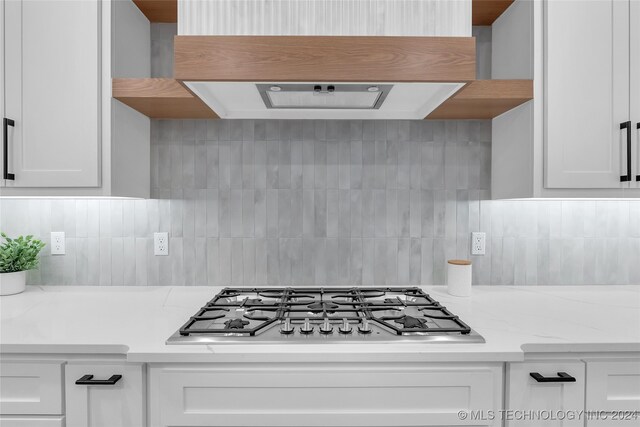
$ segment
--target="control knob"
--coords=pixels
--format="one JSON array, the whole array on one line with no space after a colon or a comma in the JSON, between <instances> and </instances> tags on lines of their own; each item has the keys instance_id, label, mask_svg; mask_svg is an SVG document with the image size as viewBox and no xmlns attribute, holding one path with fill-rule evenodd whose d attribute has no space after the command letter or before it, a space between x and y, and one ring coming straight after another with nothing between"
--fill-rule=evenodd
<instances>
[{"instance_id":1,"label":"control knob","mask_svg":"<svg viewBox=\"0 0 640 427\"><path fill-rule=\"evenodd\" d=\"M289 318L287 318L281 326L280 331L283 334L290 334L294 332L294 329Z\"/></svg>"},{"instance_id":2,"label":"control knob","mask_svg":"<svg viewBox=\"0 0 640 427\"><path fill-rule=\"evenodd\" d=\"M369 324L369 320L367 319L363 319L358 329L359 329L359 332L363 334L368 334L372 332L372 331Z\"/></svg>"},{"instance_id":3,"label":"control knob","mask_svg":"<svg viewBox=\"0 0 640 427\"><path fill-rule=\"evenodd\" d=\"M303 326L301 326L300 331L301 333L305 334L309 334L313 333L314 328L310 323L309 318L305 318Z\"/></svg>"},{"instance_id":4,"label":"control knob","mask_svg":"<svg viewBox=\"0 0 640 427\"><path fill-rule=\"evenodd\" d=\"M348 318L343 318L343 324L340 326L339 331L340 333L345 334L349 334L352 332L352 328L350 324L347 319Z\"/></svg>"},{"instance_id":5,"label":"control knob","mask_svg":"<svg viewBox=\"0 0 640 427\"><path fill-rule=\"evenodd\" d=\"M325 318L323 323L320 327L320 332L324 334L331 334L333 331L333 326L330 324L329 319Z\"/></svg>"}]
</instances>

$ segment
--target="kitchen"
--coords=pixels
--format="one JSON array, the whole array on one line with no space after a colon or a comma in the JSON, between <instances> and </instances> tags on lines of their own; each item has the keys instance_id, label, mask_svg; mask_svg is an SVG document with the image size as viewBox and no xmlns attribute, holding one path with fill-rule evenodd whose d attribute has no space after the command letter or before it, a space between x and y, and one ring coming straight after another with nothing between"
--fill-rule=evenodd
<instances>
[{"instance_id":1,"label":"kitchen","mask_svg":"<svg viewBox=\"0 0 640 427\"><path fill-rule=\"evenodd\" d=\"M438 0L260 1L256 0L64 1L5 0L1 8L3 128L0 230L12 238L31 235L45 244L27 273L3 269L0 302L0 425L7 426L456 426L634 426L640 409L640 2L636 0ZM13 276L25 276L26 291L14 280Z\"/></svg>"}]
</instances>

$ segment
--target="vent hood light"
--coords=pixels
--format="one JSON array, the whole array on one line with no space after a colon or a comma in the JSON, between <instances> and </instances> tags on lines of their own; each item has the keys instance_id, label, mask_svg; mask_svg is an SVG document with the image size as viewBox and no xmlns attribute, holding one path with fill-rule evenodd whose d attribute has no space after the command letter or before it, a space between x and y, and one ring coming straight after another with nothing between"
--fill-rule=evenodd
<instances>
[{"instance_id":1,"label":"vent hood light","mask_svg":"<svg viewBox=\"0 0 640 427\"><path fill-rule=\"evenodd\" d=\"M257 84L256 86L266 107L270 109L379 109L393 85L383 85L377 86L349 84L331 84L327 85L311 84L285 84L277 85Z\"/></svg>"}]
</instances>

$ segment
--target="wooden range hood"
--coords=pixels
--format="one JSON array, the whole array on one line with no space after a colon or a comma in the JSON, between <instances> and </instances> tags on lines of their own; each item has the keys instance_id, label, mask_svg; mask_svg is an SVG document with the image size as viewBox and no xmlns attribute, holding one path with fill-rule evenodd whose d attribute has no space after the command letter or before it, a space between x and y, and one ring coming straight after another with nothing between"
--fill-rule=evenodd
<instances>
[{"instance_id":1,"label":"wooden range hood","mask_svg":"<svg viewBox=\"0 0 640 427\"><path fill-rule=\"evenodd\" d=\"M463 82L475 80L475 39L471 37L392 37L370 36L175 36L175 77L179 80L202 81L274 81L395 82L411 83L428 82Z\"/></svg>"},{"instance_id":2,"label":"wooden range hood","mask_svg":"<svg viewBox=\"0 0 640 427\"><path fill-rule=\"evenodd\" d=\"M235 118L299 118L422 119L466 83L475 79L475 39L471 37L397 37L365 36L176 36L175 41L175 76L222 117ZM284 90L285 84L307 82L310 88L325 85L336 92L326 94L337 99L338 92L342 92L344 102L350 99L346 89L356 82L365 90L383 85L389 89L379 107L364 109L346 106L311 108L307 107L269 108L264 92L261 100L255 86L262 83L274 86L279 91ZM299 89L293 96L300 98L307 96L310 101L327 102L309 89L308 94ZM355 92L351 99L361 95Z\"/></svg>"},{"instance_id":3,"label":"wooden range hood","mask_svg":"<svg viewBox=\"0 0 640 427\"><path fill-rule=\"evenodd\" d=\"M265 2L261 0L203 0L181 3L178 12L179 25L174 47L175 77L224 119L422 119L467 83L475 79L475 40L471 35L471 0L444 1L440 0L345 0L338 2L327 0Z\"/></svg>"},{"instance_id":4,"label":"wooden range hood","mask_svg":"<svg viewBox=\"0 0 640 427\"><path fill-rule=\"evenodd\" d=\"M475 81L475 40L470 37L460 37L272 36L188 36L175 37L176 79L115 79L112 96L152 118L216 118L216 114L204 103L187 89L184 81L198 82L212 78L219 81L274 82L286 78L291 82L305 80L318 81L323 73L334 82L370 81L376 73L378 82L432 83L457 81L465 86L428 115L426 119L482 119L493 118L532 98L532 82L517 80L489 80ZM152 22L175 22L177 18L175 0L135 0L138 6ZM489 25L511 4L513 0L473 0L473 25ZM168 95L169 86L174 91ZM159 88L158 97L153 95ZM430 43L437 40L439 44Z\"/></svg>"}]
</instances>

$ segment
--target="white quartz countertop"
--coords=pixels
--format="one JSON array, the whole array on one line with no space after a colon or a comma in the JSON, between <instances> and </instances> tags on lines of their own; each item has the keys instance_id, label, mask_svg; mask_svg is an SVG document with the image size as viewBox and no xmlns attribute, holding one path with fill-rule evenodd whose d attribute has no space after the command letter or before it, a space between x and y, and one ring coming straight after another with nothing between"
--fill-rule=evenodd
<instances>
[{"instance_id":1,"label":"white quartz countertop","mask_svg":"<svg viewBox=\"0 0 640 427\"><path fill-rule=\"evenodd\" d=\"M444 287L426 287L424 290L486 338L486 344L395 343L315 344L166 345L165 341L192 315L221 289L212 287L103 287L29 286L24 294L0 297L0 353L99 354L117 355L136 362L228 362L251 361L263 362L394 361L522 361L526 352L640 352L640 286L530 286L526 287L474 286L472 298L451 297Z\"/></svg>"}]
</instances>

